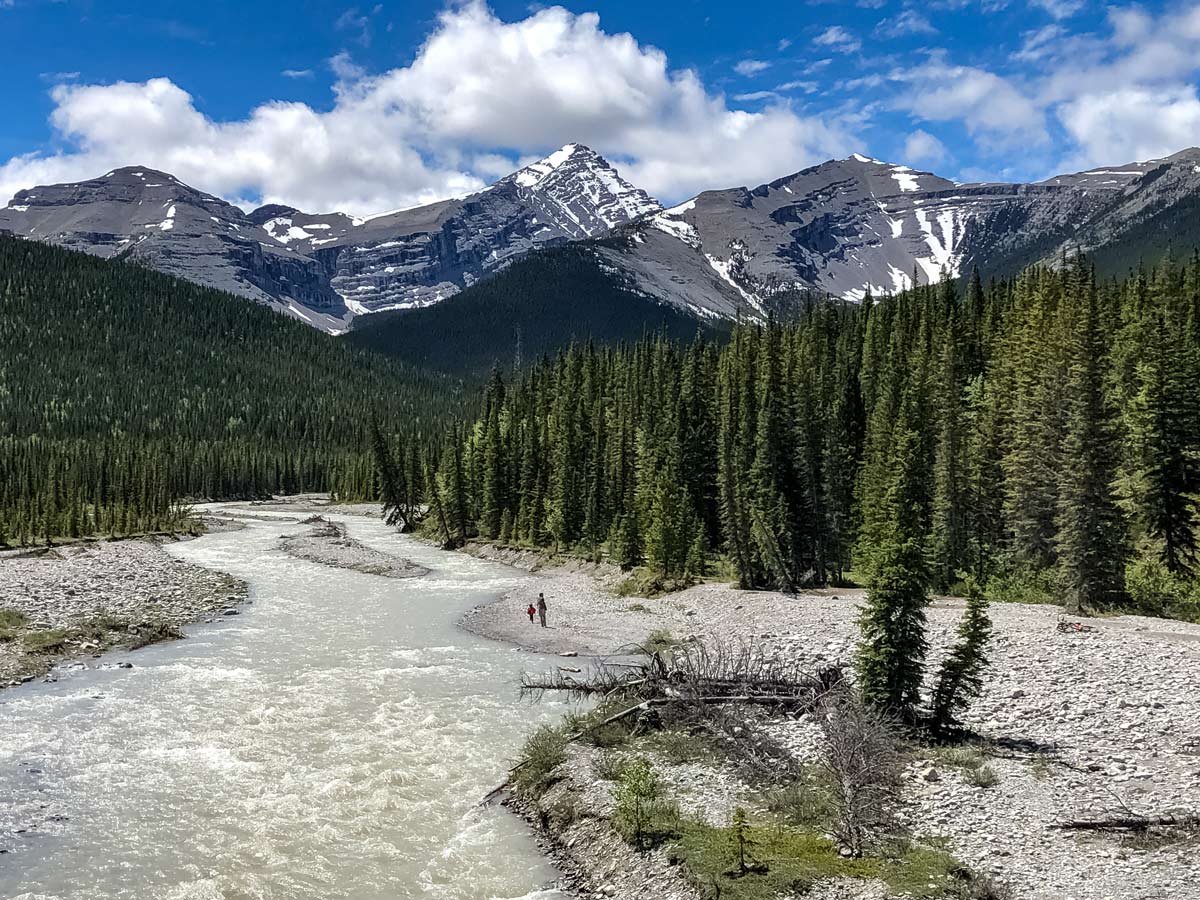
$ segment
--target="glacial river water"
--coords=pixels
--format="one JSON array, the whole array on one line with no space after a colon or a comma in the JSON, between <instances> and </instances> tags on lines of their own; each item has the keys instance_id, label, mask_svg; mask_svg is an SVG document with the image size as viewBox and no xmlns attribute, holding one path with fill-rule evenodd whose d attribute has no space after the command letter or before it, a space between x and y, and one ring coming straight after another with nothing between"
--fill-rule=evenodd
<instances>
[{"instance_id":1,"label":"glacial river water","mask_svg":"<svg viewBox=\"0 0 1200 900\"><path fill-rule=\"evenodd\" d=\"M0 897L183 900L435 898L439 900L560 897L544 887L554 879L523 824L502 809L476 807L481 797L501 779L529 728L564 711L557 703L530 706L517 700L516 685L521 669L540 669L551 661L461 632L455 624L463 611L519 583L523 575L505 567L437 550L395 534L378 521L348 516L349 533L370 546L408 556L432 570L427 578L389 579L297 560L275 549L277 538L298 524L250 521L246 529L170 546L170 553L199 564L229 572L249 582L252 604L214 624L193 626L187 640L108 656L96 663L134 662L133 669L99 668L65 674L57 683L34 683L0 693L0 850Z\"/></svg>"}]
</instances>

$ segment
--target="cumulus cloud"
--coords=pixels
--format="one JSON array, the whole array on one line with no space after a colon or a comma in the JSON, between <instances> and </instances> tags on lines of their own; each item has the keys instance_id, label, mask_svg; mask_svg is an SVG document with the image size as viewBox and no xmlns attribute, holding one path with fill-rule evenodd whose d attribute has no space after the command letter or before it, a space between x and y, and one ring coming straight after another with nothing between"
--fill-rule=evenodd
<instances>
[{"instance_id":1,"label":"cumulus cloud","mask_svg":"<svg viewBox=\"0 0 1200 900\"><path fill-rule=\"evenodd\" d=\"M897 106L926 121L961 121L969 133L999 147L1018 140L1044 142L1048 138L1044 112L1034 100L1005 78L984 69L950 64L938 55L912 69L895 71L890 78L908 85L895 102Z\"/></svg>"},{"instance_id":2,"label":"cumulus cloud","mask_svg":"<svg viewBox=\"0 0 1200 900\"><path fill-rule=\"evenodd\" d=\"M613 159L629 179L669 201L712 186L756 183L845 152L859 142L842 122L802 115L782 100L752 112L731 107L722 95L709 91L694 71L670 69L666 54L627 35L604 32L595 13L575 14L558 7L538 10L520 21L504 22L479 0L446 9L409 66L368 77L343 53L332 64L339 79L332 108L324 112L298 102L266 102L238 121L216 121L202 112L184 89L165 78L105 85L58 85L53 91L52 125L69 150L15 157L0 167L0 195L35 184L94 176L118 165L141 164L167 170L195 186L228 197L252 197L313 210L340 209L367 213L467 193L499 175L500 160L539 154L569 141L581 141Z\"/></svg>"},{"instance_id":3,"label":"cumulus cloud","mask_svg":"<svg viewBox=\"0 0 1200 900\"><path fill-rule=\"evenodd\" d=\"M939 139L923 130L919 129L909 134L905 142L904 151L905 163L925 163L931 165L935 165L944 161L948 155L946 148Z\"/></svg>"},{"instance_id":4,"label":"cumulus cloud","mask_svg":"<svg viewBox=\"0 0 1200 900\"><path fill-rule=\"evenodd\" d=\"M1113 163L1160 158L1195 144L1200 133L1200 99L1194 86L1181 86L1168 90L1133 87L1080 96L1062 105L1057 113L1063 125L1079 146L1079 151L1072 161L1081 168L1102 162Z\"/></svg>"}]
</instances>

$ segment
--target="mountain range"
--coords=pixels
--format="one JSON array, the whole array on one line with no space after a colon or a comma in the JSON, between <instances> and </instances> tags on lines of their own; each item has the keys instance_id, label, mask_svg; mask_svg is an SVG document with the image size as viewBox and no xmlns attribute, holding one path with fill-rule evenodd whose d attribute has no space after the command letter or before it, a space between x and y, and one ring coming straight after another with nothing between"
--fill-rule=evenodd
<instances>
[{"instance_id":1,"label":"mountain range","mask_svg":"<svg viewBox=\"0 0 1200 900\"><path fill-rule=\"evenodd\" d=\"M1109 269L1199 238L1200 149L1192 148L1162 159L1102 167L1029 184L959 184L938 175L856 154L814 166L763 185L707 191L669 210L623 178L608 161L582 144L571 144L470 196L365 218L339 212L314 214L275 204L248 212L149 167L124 167L84 182L40 186L18 192L0 214L0 230L106 257L133 259L159 270L251 298L334 334L372 320L370 313L427 307L458 294L536 251L572 244L595 273L620 289L706 321L762 317L775 299L811 290L850 301L965 272L973 266L996 276L1077 251L1091 252Z\"/></svg>"}]
</instances>

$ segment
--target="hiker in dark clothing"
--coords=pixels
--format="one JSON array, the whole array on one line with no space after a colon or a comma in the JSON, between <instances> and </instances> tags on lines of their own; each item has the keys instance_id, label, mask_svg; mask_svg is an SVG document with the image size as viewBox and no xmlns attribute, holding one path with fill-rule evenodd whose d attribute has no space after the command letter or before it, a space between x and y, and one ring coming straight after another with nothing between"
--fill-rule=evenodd
<instances>
[{"instance_id":1,"label":"hiker in dark clothing","mask_svg":"<svg viewBox=\"0 0 1200 900\"><path fill-rule=\"evenodd\" d=\"M547 605L543 594L539 593L537 605L537 611L539 616L541 627L547 627Z\"/></svg>"}]
</instances>

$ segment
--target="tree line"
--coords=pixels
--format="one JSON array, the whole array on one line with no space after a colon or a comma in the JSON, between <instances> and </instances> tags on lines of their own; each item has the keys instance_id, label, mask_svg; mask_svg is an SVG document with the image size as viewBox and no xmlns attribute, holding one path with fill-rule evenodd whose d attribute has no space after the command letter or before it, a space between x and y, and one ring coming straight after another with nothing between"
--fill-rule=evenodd
<instances>
[{"instance_id":1,"label":"tree line","mask_svg":"<svg viewBox=\"0 0 1200 900\"><path fill-rule=\"evenodd\" d=\"M385 420L406 437L440 432L442 419L461 410L462 389L455 379L422 374L394 360L346 344L246 300L125 262L109 261L0 234L0 545L53 541L62 538L172 530L185 525L185 501L260 497L302 491L331 491L348 498L373 498L378 490L370 440L370 421Z\"/></svg>"},{"instance_id":2,"label":"tree line","mask_svg":"<svg viewBox=\"0 0 1200 900\"><path fill-rule=\"evenodd\" d=\"M1153 613L1194 617L1200 606L1195 580L1197 506L1200 489L1200 260L1179 264L1168 259L1152 270L1100 283L1085 261L1029 268L1013 279L983 283L978 274L855 304L807 301L791 322L740 327L724 345L699 336L689 346L659 337L612 349L578 343L509 382L494 372L475 421L448 427L428 485L429 525L449 544L479 537L605 558L663 584L728 573L743 587L794 590L807 585L888 582L899 595L960 589L968 576L993 598L1060 600L1074 610L1099 611L1135 606Z\"/></svg>"}]
</instances>

